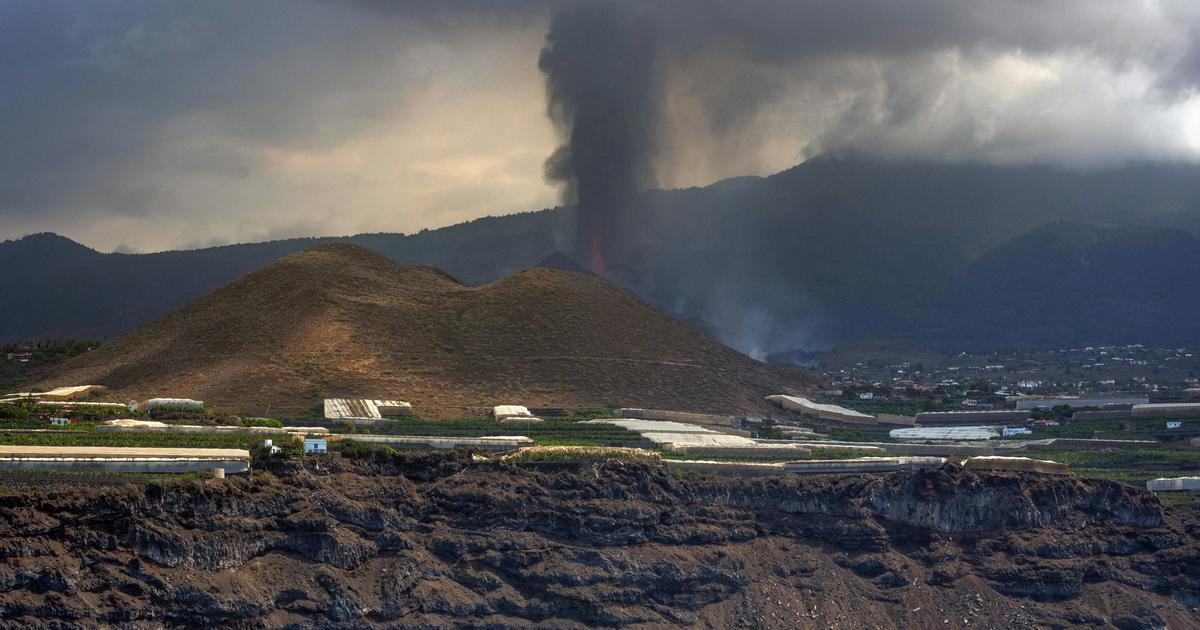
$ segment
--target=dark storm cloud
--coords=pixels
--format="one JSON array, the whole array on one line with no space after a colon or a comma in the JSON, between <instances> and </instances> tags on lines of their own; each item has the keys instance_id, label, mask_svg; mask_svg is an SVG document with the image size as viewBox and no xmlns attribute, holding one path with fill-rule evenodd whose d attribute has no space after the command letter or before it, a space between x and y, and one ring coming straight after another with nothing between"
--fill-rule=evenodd
<instances>
[{"instance_id":1,"label":"dark storm cloud","mask_svg":"<svg viewBox=\"0 0 1200 630\"><path fill-rule=\"evenodd\" d=\"M814 111L804 155L845 150L901 154L921 147L906 135L925 135L929 151L962 158L992 157L1003 160L1072 159L1074 151L1100 161L1147 155L1123 155L1130 143L1153 144L1153 138L1137 136L1087 144L1091 131L1049 137L1072 144L1044 155L1036 143L1053 127L1070 124L1071 110L1034 125L1028 137L1008 127L1004 116L979 117L992 104L954 94L966 76L994 73L1001 82L1021 79L1023 58L1014 61L1015 68L992 67L999 56L1068 56L1067 71L1089 63L1115 75L1133 68L1149 72L1166 93L1147 97L1159 106L1195 93L1195 33L1187 28L1198 13L1184 2L1136 5L1122 1L1073 0L1045 3L997 0L832 2L578 2L555 6L539 66L547 76L549 111L565 142L546 162L548 179L561 183L564 199L579 203L575 252L602 272L604 258L621 252L604 250L620 244L632 194L662 179L654 166L665 143L661 135L670 85L680 76L689 77L688 100L702 111L702 127L686 131L704 138L771 133L752 128L755 114L790 92L807 93L805 105ZM932 130L921 127L930 116L936 116ZM1044 108L1044 100L1009 107L1033 106ZM1095 119L1106 125L1112 122L1101 112Z\"/></svg>"},{"instance_id":2,"label":"dark storm cloud","mask_svg":"<svg viewBox=\"0 0 1200 630\"><path fill-rule=\"evenodd\" d=\"M68 223L97 214L148 220L168 215L189 183L206 179L235 182L256 176L266 148L282 151L318 151L361 133L402 110L408 99L454 68L454 58L419 58L419 47L449 49L475 29L500 25L510 29L530 19L528 11L498 19L480 2L454 14L429 5L413 4L400 13L372 11L339 3L214 1L199 3L166 3L149 0L80 3L16 0L0 6L0 97L5 119L0 146L0 223L34 216Z\"/></svg>"},{"instance_id":3,"label":"dark storm cloud","mask_svg":"<svg viewBox=\"0 0 1200 630\"><path fill-rule=\"evenodd\" d=\"M81 3L14 0L0 5L0 237L33 228L69 230L116 245L125 230L137 230L152 249L214 239L241 240L300 229L335 231L393 227L379 179L422 191L400 200L410 223L437 224L489 211L515 210L541 202L541 188L513 174L511 165L544 148L536 124L546 108L516 90L545 71L550 114L563 142L545 170L570 199L601 210L581 224L595 232L619 231L624 200L638 189L781 168L816 152L860 151L894 157L1078 163L1133 158L1194 158L1200 142L1177 130L1180 106L1194 96L1200 73L1196 2L933 0L849 2L500 2L285 2L274 0L167 3L144 0ZM458 138L454 155L425 155L450 129L479 128L483 136ZM356 139L423 135L420 143L343 147ZM332 161L346 174L320 191L307 184ZM425 191L436 178L443 188L460 181L471 183L469 198ZM412 101L430 93L448 101L406 112ZM357 166L402 159L394 175ZM519 64L491 62L515 51L525 55ZM346 224L347 206L371 215ZM510 135L489 142L492 129L506 129ZM1052 77L1017 84L1042 71ZM504 102L499 110L471 104Z\"/></svg>"}]
</instances>

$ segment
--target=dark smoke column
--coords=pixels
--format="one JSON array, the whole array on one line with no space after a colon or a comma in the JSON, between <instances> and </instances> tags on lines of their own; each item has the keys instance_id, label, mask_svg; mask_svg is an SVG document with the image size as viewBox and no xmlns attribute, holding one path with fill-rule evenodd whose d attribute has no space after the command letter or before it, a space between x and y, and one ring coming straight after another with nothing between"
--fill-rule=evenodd
<instances>
[{"instance_id":1,"label":"dark smoke column","mask_svg":"<svg viewBox=\"0 0 1200 630\"><path fill-rule=\"evenodd\" d=\"M561 184L565 203L577 203L578 211L573 255L589 262L592 272L603 274L608 260L621 258L622 234L635 192L654 185L652 162L656 142L660 84L656 16L632 3L578 3L555 10L538 65L547 78L548 113L566 140L546 162L546 177Z\"/></svg>"}]
</instances>

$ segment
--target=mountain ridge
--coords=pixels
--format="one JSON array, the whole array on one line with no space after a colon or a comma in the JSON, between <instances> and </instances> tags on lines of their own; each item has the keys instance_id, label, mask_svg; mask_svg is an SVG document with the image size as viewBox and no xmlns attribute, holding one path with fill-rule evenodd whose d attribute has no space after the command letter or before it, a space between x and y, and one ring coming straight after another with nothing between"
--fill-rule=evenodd
<instances>
[{"instance_id":1,"label":"mountain ridge","mask_svg":"<svg viewBox=\"0 0 1200 630\"><path fill-rule=\"evenodd\" d=\"M684 409L713 409L730 413L762 411L764 395L801 382L803 377L761 364L700 334L596 276L534 267L477 288L430 266L401 265L351 243L327 243L287 256L198 298L183 308L64 363L36 386L60 382L100 382L120 397L178 396L205 399L212 405L245 414L275 413L293 417L313 415L324 397L398 398L411 401L427 417L454 417L510 402L539 406L667 406Z\"/></svg>"},{"instance_id":2,"label":"mountain ridge","mask_svg":"<svg viewBox=\"0 0 1200 630\"><path fill-rule=\"evenodd\" d=\"M802 348L820 348L857 337L915 335L935 344L945 317L974 316L946 306L949 295L978 302L957 284L996 249L1045 223L1104 224L1133 231L1138 225L1186 227L1191 216L1186 209L1200 206L1200 168L1184 165L1135 165L1093 172L1034 167L888 163L875 160L820 158L768 177L732 178L706 187L646 192L635 199L634 222L616 243L623 249L604 277L684 321L701 322L723 342L756 356ZM0 266L0 284L22 307L0 309L0 338L7 340L61 336L106 338L147 322L228 281L280 257L322 242L351 242L374 250L398 262L432 264L475 286L538 264L561 247L557 241L575 211L570 206L496 217L408 235L381 233L266 242L187 251L129 255L76 252L81 258L41 256L36 264ZM1012 343L1012 339L978 327L967 337L956 335L945 343L997 348ZM1099 341L1114 328L1106 323L1087 330L1087 312L1104 309L1104 303L1081 303L1083 336ZM1165 274L1173 263L1147 241L1139 259ZM1129 322L1152 330L1179 330L1186 313L1171 311L1152 324ZM1200 344L1190 333L1164 339L1175 345ZM0 260L16 246L0 242Z\"/></svg>"}]
</instances>

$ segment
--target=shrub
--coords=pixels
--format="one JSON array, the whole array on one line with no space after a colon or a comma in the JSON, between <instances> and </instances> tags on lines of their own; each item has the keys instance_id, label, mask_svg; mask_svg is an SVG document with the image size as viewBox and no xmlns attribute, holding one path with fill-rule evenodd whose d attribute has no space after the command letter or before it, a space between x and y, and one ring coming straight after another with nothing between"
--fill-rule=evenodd
<instances>
[{"instance_id":1,"label":"shrub","mask_svg":"<svg viewBox=\"0 0 1200 630\"><path fill-rule=\"evenodd\" d=\"M283 424L278 420L270 418L243 418L241 422L244 426L255 427L265 427L282 428Z\"/></svg>"},{"instance_id":2,"label":"shrub","mask_svg":"<svg viewBox=\"0 0 1200 630\"><path fill-rule=\"evenodd\" d=\"M360 442L352 440L343 440L338 442L333 443L334 450L340 451L342 456L357 459L373 458L378 455L389 457L396 455L397 451L390 446L365 442Z\"/></svg>"},{"instance_id":3,"label":"shrub","mask_svg":"<svg viewBox=\"0 0 1200 630\"><path fill-rule=\"evenodd\" d=\"M20 420L27 420L29 417L29 410L23 406L7 404L0 404L0 418Z\"/></svg>"}]
</instances>

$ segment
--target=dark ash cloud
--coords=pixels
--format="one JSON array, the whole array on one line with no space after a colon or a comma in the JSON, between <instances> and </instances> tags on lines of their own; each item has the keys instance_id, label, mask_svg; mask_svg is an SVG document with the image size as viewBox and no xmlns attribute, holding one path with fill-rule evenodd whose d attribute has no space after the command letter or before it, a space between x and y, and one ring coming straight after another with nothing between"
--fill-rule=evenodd
<instances>
[{"instance_id":1,"label":"dark ash cloud","mask_svg":"<svg viewBox=\"0 0 1200 630\"><path fill-rule=\"evenodd\" d=\"M1200 137L1180 138L1179 120L1198 117L1195 29L1200 11L1187 2L1133 4L1112 0L1069 0L1051 3L996 0L885 2L667 2L577 2L554 6L539 66L546 76L549 111L564 141L546 162L547 178L561 185L564 200L579 204L574 251L601 273L606 258L620 258L632 193L660 183L699 183L730 174L728 165L745 163L743 172L760 170L749 157L785 137L792 137L792 162L820 154L855 152L887 157L1087 165L1134 159L1195 159L1200 150Z\"/></svg>"},{"instance_id":2,"label":"dark ash cloud","mask_svg":"<svg viewBox=\"0 0 1200 630\"><path fill-rule=\"evenodd\" d=\"M578 204L575 249L596 273L604 273L606 251L619 243L605 240L622 229L633 194L655 184L652 162L658 137L660 91L662 81L658 47L661 31L658 13L598 3L586 3L555 11L537 67L546 74L549 115L566 139L546 162L547 179L563 184L565 201Z\"/></svg>"},{"instance_id":3,"label":"dark ash cloud","mask_svg":"<svg viewBox=\"0 0 1200 630\"><path fill-rule=\"evenodd\" d=\"M0 7L0 238L41 230L58 230L106 249L122 242L144 251L196 243L250 240L299 231L406 230L551 203L555 192L542 178L542 159L550 182L583 208L573 245L579 258L589 260L593 233L619 247L632 192L649 187L699 184L738 174L766 174L818 154L857 152L886 157L1082 166L1141 159L1196 160L1200 152L1200 3L1176 1L1073 0L1039 3L1011 0L816 2L561 1L353 2L215 0L208 2L11 0Z\"/></svg>"},{"instance_id":4,"label":"dark ash cloud","mask_svg":"<svg viewBox=\"0 0 1200 630\"><path fill-rule=\"evenodd\" d=\"M666 277L690 302L675 310L697 314L719 330L723 341L758 356L772 349L814 345L835 325L820 304L777 267L747 254L747 243L771 238L767 234L739 241L737 226L689 225L687 215L649 237L647 222L630 219L654 202L635 193L659 185L702 184L733 175L770 172L816 156L851 154L899 160L1057 165L1079 169L1142 160L1197 160L1200 156L1200 100L1196 67L1198 5L1186 2L1134 3L1112 0L1035 3L1018 0L819 2L752 1L739 3L666 0L661 2L601 1L554 5L539 67L546 76L548 111L563 141L546 162L547 178L561 187L563 201L576 204L570 242L576 259L646 296ZM780 198L766 212L806 213L796 199ZM911 216L888 217L899 225L938 224L911 207ZM734 250L727 260L702 260L690 253ZM693 217L713 216L696 207ZM820 242L796 246L820 250Z\"/></svg>"}]
</instances>

